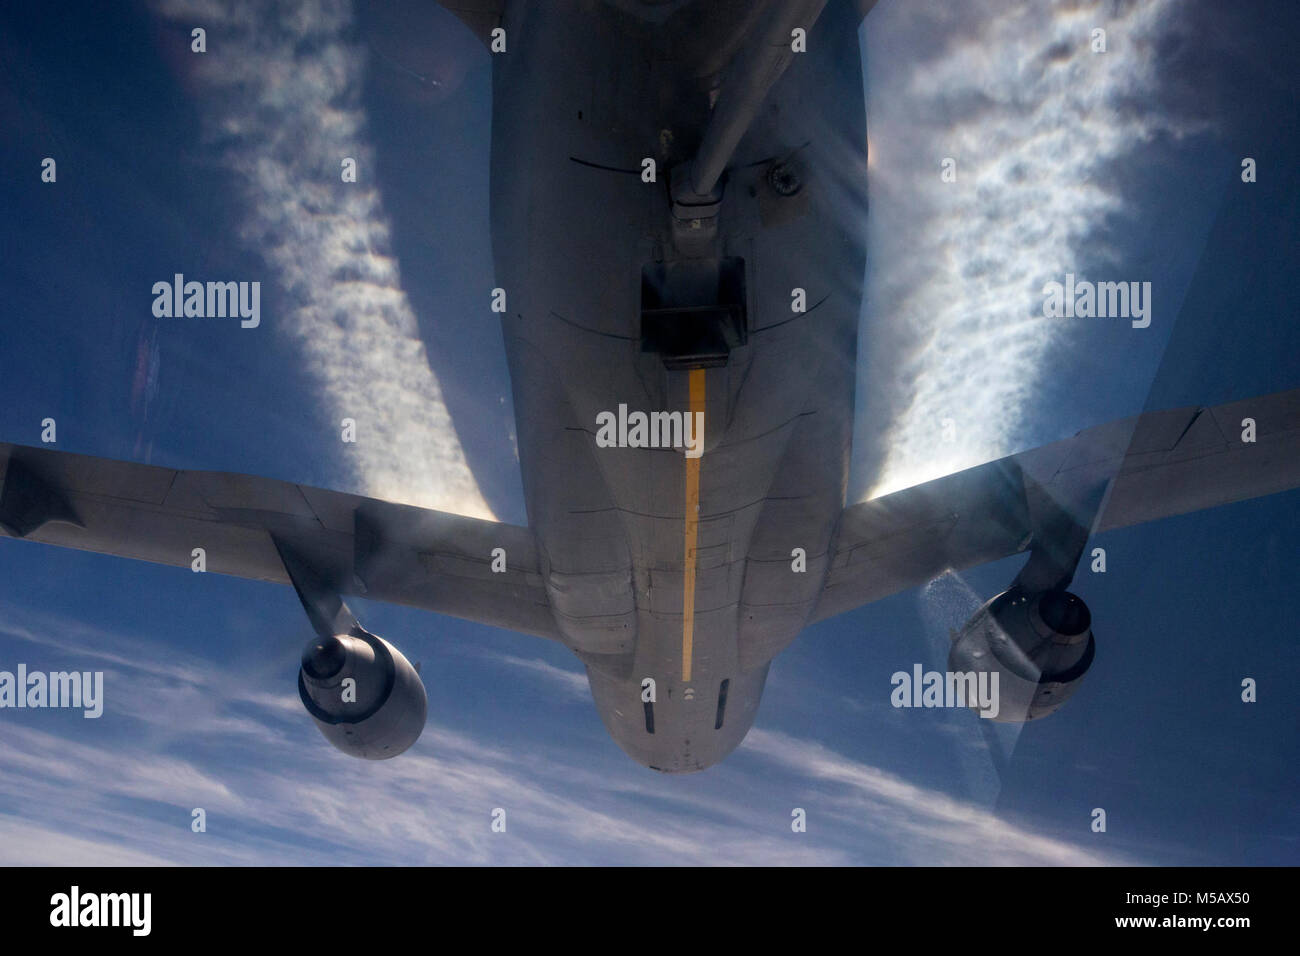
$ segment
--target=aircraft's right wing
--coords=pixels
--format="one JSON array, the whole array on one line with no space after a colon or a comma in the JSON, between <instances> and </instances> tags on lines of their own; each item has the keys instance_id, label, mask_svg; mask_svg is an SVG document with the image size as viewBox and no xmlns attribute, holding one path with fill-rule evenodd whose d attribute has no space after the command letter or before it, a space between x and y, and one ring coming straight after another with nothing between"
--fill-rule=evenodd
<instances>
[{"instance_id":1,"label":"aircraft's right wing","mask_svg":"<svg viewBox=\"0 0 1300 956\"><path fill-rule=\"evenodd\" d=\"M205 471L185 471L74 454L50 449L0 443L0 539L4 536L190 568L195 548L202 548L207 571L285 584L292 583L280 551L288 548L319 581L337 593L414 606L530 634L558 639L538 565L535 541L530 529L247 475ZM499 547L505 570L493 570L493 551Z\"/></svg>"},{"instance_id":2,"label":"aircraft's right wing","mask_svg":"<svg viewBox=\"0 0 1300 956\"><path fill-rule=\"evenodd\" d=\"M834 543L826 585L812 620L825 619L924 583L947 570L959 571L1047 544L1045 527L1062 513L1090 511L1084 501L1091 495L1104 495L1092 532L1114 529L1300 487L1300 389L1296 389L1208 408L1195 407L1150 413L1088 429L1071 438L976 467L844 509ZM1244 418L1254 420L1255 442L1242 441Z\"/></svg>"}]
</instances>

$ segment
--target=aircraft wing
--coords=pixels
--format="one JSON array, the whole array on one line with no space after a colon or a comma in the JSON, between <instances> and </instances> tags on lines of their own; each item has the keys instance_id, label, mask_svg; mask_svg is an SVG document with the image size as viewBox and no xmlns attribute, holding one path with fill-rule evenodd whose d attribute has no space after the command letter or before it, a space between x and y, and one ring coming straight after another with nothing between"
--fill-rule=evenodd
<instances>
[{"instance_id":1,"label":"aircraft wing","mask_svg":"<svg viewBox=\"0 0 1300 956\"><path fill-rule=\"evenodd\" d=\"M439 0L440 5L456 16L486 45L491 42L491 31L501 25L504 12L505 0Z\"/></svg>"},{"instance_id":2,"label":"aircraft wing","mask_svg":"<svg viewBox=\"0 0 1300 956\"><path fill-rule=\"evenodd\" d=\"M43 448L0 443L0 535L190 568L197 548L202 548L207 571L284 584L291 583L276 542L305 560L322 582L340 593L413 606L539 636L558 638L539 571L534 537L529 529L247 475L202 471L184 471L74 454ZM492 571L492 551L503 548L506 571Z\"/></svg>"},{"instance_id":3,"label":"aircraft wing","mask_svg":"<svg viewBox=\"0 0 1300 956\"><path fill-rule=\"evenodd\" d=\"M972 468L844 509L833 545L826 585L811 620L822 620L922 584L948 570L958 571L1025 551L1042 542L1057 515L1075 513L1096 533L1300 487L1300 388L1213 407L1192 407L1150 413L1088 429L1068 439ZM1256 442L1242 441L1243 419L1254 419Z\"/></svg>"}]
</instances>

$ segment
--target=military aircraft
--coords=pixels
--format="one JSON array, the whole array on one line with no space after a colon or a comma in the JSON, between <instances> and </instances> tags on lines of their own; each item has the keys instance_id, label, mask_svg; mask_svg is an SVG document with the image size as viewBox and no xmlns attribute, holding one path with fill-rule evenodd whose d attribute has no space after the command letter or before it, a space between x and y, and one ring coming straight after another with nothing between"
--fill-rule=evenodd
<instances>
[{"instance_id":1,"label":"military aircraft","mask_svg":"<svg viewBox=\"0 0 1300 956\"><path fill-rule=\"evenodd\" d=\"M328 740L346 753L371 760L396 756L417 740L426 720L426 694L418 672L395 646L363 629L343 599L350 595L414 606L562 642L585 664L595 705L614 740L639 763L662 772L697 772L725 758L752 727L771 661L809 625L961 569L1024 552L1028 557L1017 577L952 636L950 668L1000 675L999 721L1030 721L1055 711L1077 688L1095 655L1090 611L1068 588L1090 534L1300 486L1300 389L1221 405L1157 411L847 507L859 317L866 252L859 229L866 200L866 130L857 28L872 4L829 0L553 0L445 2L493 53L491 225L502 325L512 381L528 527L513 526L246 475L169 469L18 445L1 445L0 530L14 538L188 567L201 547L209 571L292 585L317 635L304 652L298 683L302 702ZM1256 441L1240 440L1245 418L1253 419Z\"/></svg>"}]
</instances>

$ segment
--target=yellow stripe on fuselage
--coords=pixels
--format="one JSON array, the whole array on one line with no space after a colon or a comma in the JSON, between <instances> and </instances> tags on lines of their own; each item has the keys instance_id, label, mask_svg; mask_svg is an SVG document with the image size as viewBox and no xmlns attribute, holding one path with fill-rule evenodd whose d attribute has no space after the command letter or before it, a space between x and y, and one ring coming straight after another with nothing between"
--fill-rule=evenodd
<instances>
[{"instance_id":1,"label":"yellow stripe on fuselage","mask_svg":"<svg viewBox=\"0 0 1300 956\"><path fill-rule=\"evenodd\" d=\"M684 585L682 651L682 680L688 683L691 679L692 667L696 569L699 516L699 489L701 457L686 457L685 517L684 524ZM689 374L689 413L693 422L697 413L703 413L705 408L705 369L692 369ZM695 436L702 453L704 437L703 429Z\"/></svg>"}]
</instances>

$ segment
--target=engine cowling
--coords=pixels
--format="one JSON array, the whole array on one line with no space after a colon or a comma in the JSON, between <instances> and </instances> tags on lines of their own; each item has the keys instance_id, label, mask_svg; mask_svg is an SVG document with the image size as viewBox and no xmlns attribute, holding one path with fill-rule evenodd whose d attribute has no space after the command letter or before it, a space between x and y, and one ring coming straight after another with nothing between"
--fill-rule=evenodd
<instances>
[{"instance_id":1,"label":"engine cowling","mask_svg":"<svg viewBox=\"0 0 1300 956\"><path fill-rule=\"evenodd\" d=\"M418 672L396 647L356 626L351 633L311 642L303 652L298 682L300 698L323 735L335 747L351 756L372 760L392 758L409 748L421 735L427 716L427 695Z\"/></svg>"},{"instance_id":2,"label":"engine cowling","mask_svg":"<svg viewBox=\"0 0 1300 956\"><path fill-rule=\"evenodd\" d=\"M998 709L994 721L1016 723L1041 718L1055 711L1074 693L1096 654L1089 609L1079 597L1063 590L1028 595L1015 587L989 600L954 637L949 656L949 671L998 673Z\"/></svg>"}]
</instances>

